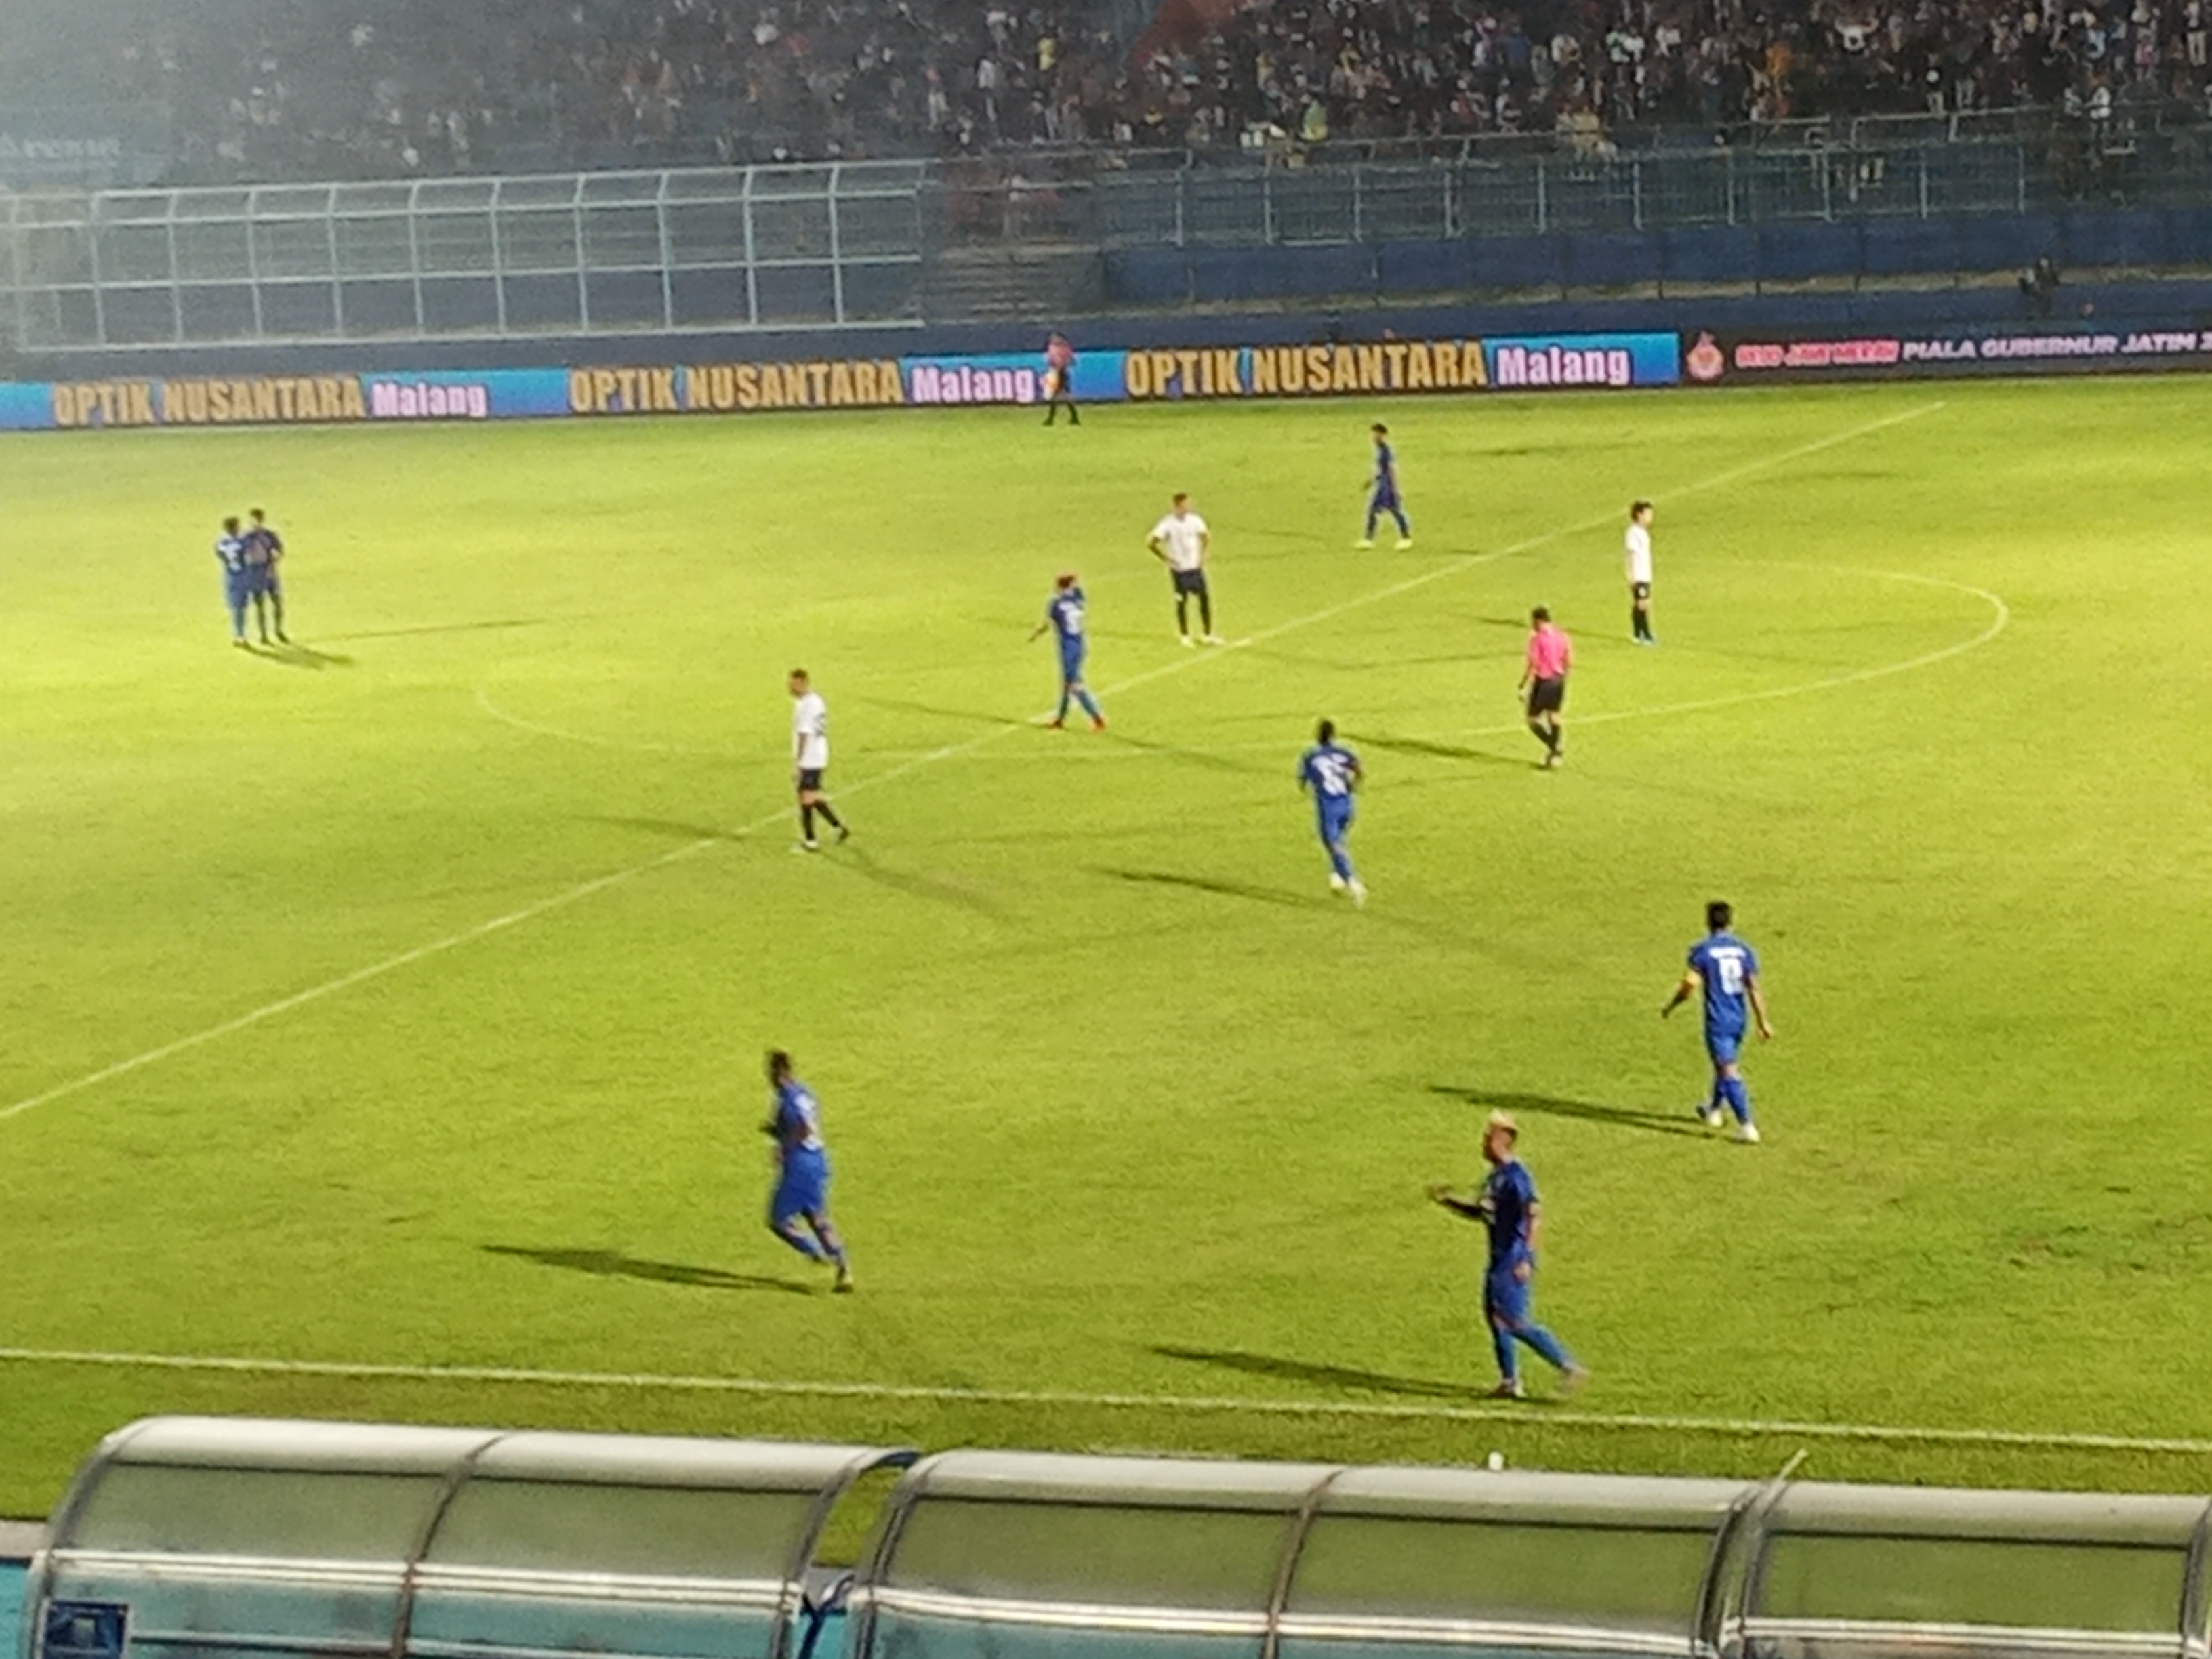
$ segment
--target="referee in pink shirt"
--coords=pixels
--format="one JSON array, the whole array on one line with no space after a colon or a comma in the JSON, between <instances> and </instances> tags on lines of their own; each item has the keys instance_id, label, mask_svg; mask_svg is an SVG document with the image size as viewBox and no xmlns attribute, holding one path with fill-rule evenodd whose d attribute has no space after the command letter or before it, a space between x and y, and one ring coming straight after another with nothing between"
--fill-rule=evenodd
<instances>
[{"instance_id":1,"label":"referee in pink shirt","mask_svg":"<svg viewBox=\"0 0 2212 1659\"><path fill-rule=\"evenodd\" d=\"M1527 644L1524 670L1517 689L1526 696L1526 714L1528 728L1547 748L1542 767L1553 769L1563 763L1560 714L1564 702L1567 675L1571 665L1572 650L1569 636L1553 624L1548 609L1539 605L1531 611L1532 630Z\"/></svg>"}]
</instances>

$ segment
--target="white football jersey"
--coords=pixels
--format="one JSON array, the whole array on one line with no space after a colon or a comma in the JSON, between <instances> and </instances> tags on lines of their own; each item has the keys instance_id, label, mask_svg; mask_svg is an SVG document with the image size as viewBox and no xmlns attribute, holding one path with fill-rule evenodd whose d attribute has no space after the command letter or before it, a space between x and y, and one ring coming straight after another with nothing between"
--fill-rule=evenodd
<instances>
[{"instance_id":1,"label":"white football jersey","mask_svg":"<svg viewBox=\"0 0 2212 1659\"><path fill-rule=\"evenodd\" d=\"M1649 530L1641 524L1632 523L1626 530L1624 544L1626 580L1632 584L1650 584L1653 581L1652 546Z\"/></svg>"},{"instance_id":2,"label":"white football jersey","mask_svg":"<svg viewBox=\"0 0 2212 1659\"><path fill-rule=\"evenodd\" d=\"M794 702L793 718L794 763L801 769L820 769L827 767L830 757L826 703L818 693L810 690Z\"/></svg>"},{"instance_id":3,"label":"white football jersey","mask_svg":"<svg viewBox=\"0 0 2212 1659\"><path fill-rule=\"evenodd\" d=\"M1201 516L1194 512L1179 516L1171 513L1158 521L1149 539L1160 544L1168 564L1176 570L1194 570L1200 568L1204 557L1203 544L1208 527Z\"/></svg>"}]
</instances>

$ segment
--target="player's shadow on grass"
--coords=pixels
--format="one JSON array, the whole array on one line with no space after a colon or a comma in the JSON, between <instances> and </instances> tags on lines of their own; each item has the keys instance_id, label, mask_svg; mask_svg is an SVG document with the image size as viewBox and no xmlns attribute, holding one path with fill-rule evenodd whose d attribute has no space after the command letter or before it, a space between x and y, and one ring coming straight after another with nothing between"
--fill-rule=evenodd
<instances>
[{"instance_id":1,"label":"player's shadow on grass","mask_svg":"<svg viewBox=\"0 0 2212 1659\"><path fill-rule=\"evenodd\" d=\"M843 847L826 862L835 868L851 872L896 893L912 897L926 899L986 915L997 915L996 908L985 897L948 880L926 873L896 869L885 865L856 845Z\"/></svg>"},{"instance_id":2,"label":"player's shadow on grass","mask_svg":"<svg viewBox=\"0 0 2212 1659\"><path fill-rule=\"evenodd\" d=\"M551 619L507 619L430 624L361 632L329 637L335 642L344 642L447 633L520 629L546 625Z\"/></svg>"},{"instance_id":3,"label":"player's shadow on grass","mask_svg":"<svg viewBox=\"0 0 2212 1659\"><path fill-rule=\"evenodd\" d=\"M866 696L854 700L872 707L902 711L994 727L1015 727L1029 724L1028 720L999 714L967 709L955 709L908 701Z\"/></svg>"},{"instance_id":4,"label":"player's shadow on grass","mask_svg":"<svg viewBox=\"0 0 2212 1659\"><path fill-rule=\"evenodd\" d=\"M1162 1358L1255 1376L1327 1387L1445 1400L1471 1400L1483 1397L1487 1391L1479 1385L1400 1376L1358 1368L1320 1364L1237 1351L1218 1351L1155 1345L1149 1351Z\"/></svg>"},{"instance_id":5,"label":"player's shadow on grass","mask_svg":"<svg viewBox=\"0 0 2212 1659\"><path fill-rule=\"evenodd\" d=\"M1170 871L1093 866L1094 872L1123 882L1138 884L1155 884L1294 908L1312 908L1309 900L1297 894L1259 884Z\"/></svg>"},{"instance_id":6,"label":"player's shadow on grass","mask_svg":"<svg viewBox=\"0 0 2212 1659\"><path fill-rule=\"evenodd\" d=\"M1530 1093L1493 1091L1448 1084L1433 1084L1430 1091L1485 1109L1501 1109L1515 1115L1565 1118L1656 1133L1701 1137L1701 1131L1685 1114L1680 1116L1593 1102Z\"/></svg>"},{"instance_id":7,"label":"player's shadow on grass","mask_svg":"<svg viewBox=\"0 0 2212 1659\"><path fill-rule=\"evenodd\" d=\"M488 1243L482 1248L485 1253L531 1261L539 1265L609 1278L625 1278L699 1289L732 1291L772 1291L805 1295L811 1293L803 1283L766 1276L734 1273L720 1268L635 1258L611 1249L544 1249Z\"/></svg>"},{"instance_id":8,"label":"player's shadow on grass","mask_svg":"<svg viewBox=\"0 0 2212 1659\"><path fill-rule=\"evenodd\" d=\"M353 665L355 659L349 655L325 652L295 643L262 645L255 648L255 654L278 665L307 670L321 671L333 666L345 667Z\"/></svg>"},{"instance_id":9,"label":"player's shadow on grass","mask_svg":"<svg viewBox=\"0 0 2212 1659\"><path fill-rule=\"evenodd\" d=\"M1418 738L1389 737L1346 732L1346 741L1382 751L1423 757L1504 765L1518 769L1525 768L1526 761L1520 757L1510 757L1490 751Z\"/></svg>"},{"instance_id":10,"label":"player's shadow on grass","mask_svg":"<svg viewBox=\"0 0 2212 1659\"><path fill-rule=\"evenodd\" d=\"M581 821L690 841L737 841L744 838L740 831L707 824L635 817L585 816Z\"/></svg>"},{"instance_id":11,"label":"player's shadow on grass","mask_svg":"<svg viewBox=\"0 0 2212 1659\"><path fill-rule=\"evenodd\" d=\"M1188 763L1212 770L1244 774L1261 774L1275 769L1250 762L1235 759L1214 751L1139 739L1110 729L1105 736L1108 741L1122 747Z\"/></svg>"}]
</instances>

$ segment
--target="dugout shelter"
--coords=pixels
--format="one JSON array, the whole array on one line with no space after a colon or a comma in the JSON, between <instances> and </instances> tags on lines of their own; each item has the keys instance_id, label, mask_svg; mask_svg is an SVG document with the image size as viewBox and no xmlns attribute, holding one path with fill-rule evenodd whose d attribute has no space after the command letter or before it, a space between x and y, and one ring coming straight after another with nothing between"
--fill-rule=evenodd
<instances>
[{"instance_id":1,"label":"dugout shelter","mask_svg":"<svg viewBox=\"0 0 2212 1659\"><path fill-rule=\"evenodd\" d=\"M168 1418L111 1436L80 1470L31 1569L20 1659L2212 1659L2212 1504L2202 1498L2054 1493L963 1451L920 1459L900 1449ZM868 1538L849 1571L818 1562L831 1509L849 1494L848 1547Z\"/></svg>"}]
</instances>

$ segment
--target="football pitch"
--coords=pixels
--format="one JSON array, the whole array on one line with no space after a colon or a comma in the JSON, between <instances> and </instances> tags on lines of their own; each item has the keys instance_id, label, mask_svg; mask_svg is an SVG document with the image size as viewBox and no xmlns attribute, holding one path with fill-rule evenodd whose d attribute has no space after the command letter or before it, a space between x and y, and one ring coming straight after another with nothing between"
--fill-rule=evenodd
<instances>
[{"instance_id":1,"label":"football pitch","mask_svg":"<svg viewBox=\"0 0 2212 1659\"><path fill-rule=\"evenodd\" d=\"M1759 1474L1805 1449L1808 1476L2205 1489L2212 1481L2212 1127L2204 1113L2203 985L2212 936L2212 578L2203 507L2212 379L1092 410L1073 432L1023 411L9 439L0 605L0 1513L40 1514L97 1435L137 1413L185 1409L1060 1447ZM1573 1404L1489 1405L1480 1231L1424 1203L1425 1183L1477 1180L1479 1126L1498 1107L1517 1114L1547 1226L1536 1310L1596 1373ZM1694 1015L1656 1017L1716 896L1759 949L1779 1039L1746 1055L1765 1144L1739 1148L1692 1120L1706 1081ZM766 1232L762 1051L787 1046L819 1095L860 1293L845 1298ZM231 650L210 545L221 515L258 503L286 533L293 649ZM1334 895L1292 768L1325 714L1367 766L1352 851L1372 895L1363 911ZM794 857L784 672L803 663L828 699L847 846ZM1183 650L1146 532L1180 488L1212 522L1223 648ZM1082 574L1107 732L1048 731L1053 647L1024 642L1061 568ZM1576 640L1564 769L1544 772L1513 698L1528 607L1541 602ZM1355 552L1373 419L1391 422L1418 544ZM1656 650L1631 646L1619 542L1627 501L1657 500Z\"/></svg>"}]
</instances>

